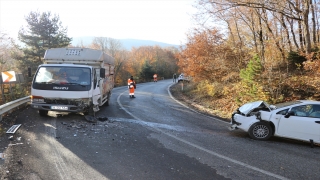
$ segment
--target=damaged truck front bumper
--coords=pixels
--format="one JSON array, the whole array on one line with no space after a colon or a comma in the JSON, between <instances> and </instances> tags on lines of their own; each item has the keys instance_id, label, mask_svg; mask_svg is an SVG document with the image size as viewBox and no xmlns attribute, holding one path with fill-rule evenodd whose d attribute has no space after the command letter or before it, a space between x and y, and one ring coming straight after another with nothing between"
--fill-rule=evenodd
<instances>
[{"instance_id":1,"label":"damaged truck front bumper","mask_svg":"<svg viewBox=\"0 0 320 180\"><path fill-rule=\"evenodd\" d=\"M89 107L90 101L89 103L88 99L84 100L67 100L59 99L61 100L51 99L43 99L43 102L36 102L32 101L31 103L31 107L35 109L50 111L72 112L82 112L88 109Z\"/></svg>"}]
</instances>

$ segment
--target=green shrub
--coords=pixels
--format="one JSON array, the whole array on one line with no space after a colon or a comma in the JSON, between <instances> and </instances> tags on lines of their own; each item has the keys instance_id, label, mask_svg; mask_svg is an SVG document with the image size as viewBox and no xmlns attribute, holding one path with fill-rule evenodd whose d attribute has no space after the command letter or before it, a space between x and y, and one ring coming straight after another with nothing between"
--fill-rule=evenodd
<instances>
[{"instance_id":1,"label":"green shrub","mask_svg":"<svg viewBox=\"0 0 320 180\"><path fill-rule=\"evenodd\" d=\"M291 66L295 67L299 67L303 66L303 62L305 62L307 60L305 56L300 55L298 52L294 51L290 51L288 54L288 55L287 59L290 65Z\"/></svg>"}]
</instances>

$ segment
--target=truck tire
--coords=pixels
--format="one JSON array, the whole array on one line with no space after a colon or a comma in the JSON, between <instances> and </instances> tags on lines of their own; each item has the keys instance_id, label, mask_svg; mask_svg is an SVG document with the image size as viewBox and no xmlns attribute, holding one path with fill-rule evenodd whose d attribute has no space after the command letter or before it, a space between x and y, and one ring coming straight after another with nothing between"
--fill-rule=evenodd
<instances>
[{"instance_id":1,"label":"truck tire","mask_svg":"<svg viewBox=\"0 0 320 180\"><path fill-rule=\"evenodd\" d=\"M91 104L88 110L88 115L93 116L94 118L95 115L95 111L93 109L93 104Z\"/></svg>"},{"instance_id":2,"label":"truck tire","mask_svg":"<svg viewBox=\"0 0 320 180\"><path fill-rule=\"evenodd\" d=\"M110 97L111 93L109 91L108 95L107 100L104 104L104 106L109 106Z\"/></svg>"},{"instance_id":3,"label":"truck tire","mask_svg":"<svg viewBox=\"0 0 320 180\"><path fill-rule=\"evenodd\" d=\"M86 108L84 112L83 110L83 114L86 115L94 116L95 114L94 110L93 109L93 104L91 104L87 109Z\"/></svg>"},{"instance_id":4,"label":"truck tire","mask_svg":"<svg viewBox=\"0 0 320 180\"><path fill-rule=\"evenodd\" d=\"M109 106L109 96L108 99L104 104L104 106Z\"/></svg>"},{"instance_id":5,"label":"truck tire","mask_svg":"<svg viewBox=\"0 0 320 180\"><path fill-rule=\"evenodd\" d=\"M42 116L47 116L48 112L48 110L39 110L39 115Z\"/></svg>"}]
</instances>

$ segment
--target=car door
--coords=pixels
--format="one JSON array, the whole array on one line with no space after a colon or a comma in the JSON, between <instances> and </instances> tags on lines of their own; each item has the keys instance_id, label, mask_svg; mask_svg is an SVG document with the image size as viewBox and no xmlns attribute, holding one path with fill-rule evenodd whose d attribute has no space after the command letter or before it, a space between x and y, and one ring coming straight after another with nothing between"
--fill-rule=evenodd
<instances>
[{"instance_id":1,"label":"car door","mask_svg":"<svg viewBox=\"0 0 320 180\"><path fill-rule=\"evenodd\" d=\"M308 105L304 105L291 108L290 112L291 111L297 112L294 114L296 115L292 115L286 118L285 116L281 116L279 122L277 132L278 135L285 137L296 139L304 140L308 141L312 139L315 143L320 141L320 118L310 117L308 115L308 111L310 110L310 106Z\"/></svg>"}]
</instances>

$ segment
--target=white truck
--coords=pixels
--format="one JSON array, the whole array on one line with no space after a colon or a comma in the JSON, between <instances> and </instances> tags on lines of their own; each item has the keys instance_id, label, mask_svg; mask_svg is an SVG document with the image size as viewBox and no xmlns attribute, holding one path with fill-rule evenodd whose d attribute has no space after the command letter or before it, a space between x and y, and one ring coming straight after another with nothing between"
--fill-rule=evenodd
<instances>
[{"instance_id":1,"label":"white truck","mask_svg":"<svg viewBox=\"0 0 320 180\"><path fill-rule=\"evenodd\" d=\"M96 50L87 48L55 48L47 50L44 56L44 64L39 66L34 76L31 87L31 107L38 109L40 115L43 116L47 115L49 111L81 112L85 115L90 115L95 116L95 112L99 111L99 106L105 105L109 105L109 100L114 84L114 58L104 53L100 50Z\"/></svg>"}]
</instances>

